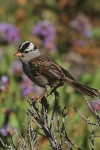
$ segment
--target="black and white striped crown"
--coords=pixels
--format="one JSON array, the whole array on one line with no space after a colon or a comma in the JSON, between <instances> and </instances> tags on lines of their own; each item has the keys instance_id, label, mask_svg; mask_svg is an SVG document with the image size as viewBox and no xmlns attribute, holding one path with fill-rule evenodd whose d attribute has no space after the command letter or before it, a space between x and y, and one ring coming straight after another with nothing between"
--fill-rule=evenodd
<instances>
[{"instance_id":1,"label":"black and white striped crown","mask_svg":"<svg viewBox=\"0 0 100 150\"><path fill-rule=\"evenodd\" d=\"M37 48L36 45L35 47L33 43L29 41L26 41L22 43L19 47L19 52L24 53L24 52L28 52L34 50L38 49Z\"/></svg>"}]
</instances>

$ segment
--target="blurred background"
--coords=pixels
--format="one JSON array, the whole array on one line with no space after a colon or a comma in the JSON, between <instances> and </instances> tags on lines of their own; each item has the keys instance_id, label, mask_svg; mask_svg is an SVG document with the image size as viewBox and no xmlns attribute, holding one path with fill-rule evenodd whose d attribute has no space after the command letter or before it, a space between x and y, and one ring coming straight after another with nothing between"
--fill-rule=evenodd
<instances>
[{"instance_id":1,"label":"blurred background","mask_svg":"<svg viewBox=\"0 0 100 150\"><path fill-rule=\"evenodd\" d=\"M16 127L19 132L24 136L27 136L27 132L28 118L26 114L28 106L27 97L32 95L39 96L43 91L43 89L35 85L24 75L22 70L21 63L17 59L12 56L17 51L19 46L23 41L27 40L31 41L40 49L42 53L52 58L71 73L77 80L89 86L100 89L100 27L99 29L100 24L99 20L100 14L100 4L98 0L41 0L6 0L6 2L0 0L0 136L8 145L10 142L10 134L14 132L12 126ZM86 125L72 109L73 105L81 111L92 118L92 114L89 109L85 104L83 100L83 95L75 91L70 87L65 85L59 89L60 95L60 102L61 108L66 103L68 107L69 118L67 120L67 127L70 137L79 145L83 144L86 150L89 150L88 138L90 129ZM47 140L41 137L40 139L40 149L51 149ZM90 99L89 97L90 102L98 100L98 105L94 108L100 111L100 101L97 99ZM95 144L97 150L99 150L100 146L100 139L96 138ZM97 128L95 133L99 134L100 130Z\"/></svg>"}]
</instances>

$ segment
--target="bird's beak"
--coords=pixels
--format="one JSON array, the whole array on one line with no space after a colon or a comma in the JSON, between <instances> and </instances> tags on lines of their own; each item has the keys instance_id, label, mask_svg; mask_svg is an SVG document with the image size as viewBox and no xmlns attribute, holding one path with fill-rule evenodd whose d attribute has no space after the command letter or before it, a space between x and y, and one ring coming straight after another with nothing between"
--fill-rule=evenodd
<instances>
[{"instance_id":1,"label":"bird's beak","mask_svg":"<svg viewBox=\"0 0 100 150\"><path fill-rule=\"evenodd\" d=\"M13 56L19 57L22 56L22 53L18 52L16 52Z\"/></svg>"}]
</instances>

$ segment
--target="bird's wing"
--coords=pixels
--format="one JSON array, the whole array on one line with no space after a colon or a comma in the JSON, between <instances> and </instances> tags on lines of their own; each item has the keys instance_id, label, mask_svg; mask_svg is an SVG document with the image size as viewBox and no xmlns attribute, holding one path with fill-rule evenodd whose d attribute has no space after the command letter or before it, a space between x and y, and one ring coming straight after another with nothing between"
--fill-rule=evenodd
<instances>
[{"instance_id":1,"label":"bird's wing","mask_svg":"<svg viewBox=\"0 0 100 150\"><path fill-rule=\"evenodd\" d=\"M60 66L54 61L50 58L47 57L43 55L42 55L40 56L39 56L29 61L29 65L32 70L33 68L32 72L34 73L35 71L35 74L39 75L43 75L47 77L48 78L59 79L57 80L62 79L66 78L65 77L65 76Z\"/></svg>"},{"instance_id":2,"label":"bird's wing","mask_svg":"<svg viewBox=\"0 0 100 150\"><path fill-rule=\"evenodd\" d=\"M66 77L72 80L72 81L76 81L72 75L66 70L62 67L61 68Z\"/></svg>"}]
</instances>

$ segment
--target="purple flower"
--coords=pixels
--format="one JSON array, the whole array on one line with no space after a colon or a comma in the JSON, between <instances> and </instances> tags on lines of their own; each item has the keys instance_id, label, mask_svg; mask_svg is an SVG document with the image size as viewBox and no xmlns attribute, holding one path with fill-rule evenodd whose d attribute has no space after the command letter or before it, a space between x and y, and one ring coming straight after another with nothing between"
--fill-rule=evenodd
<instances>
[{"instance_id":1,"label":"purple flower","mask_svg":"<svg viewBox=\"0 0 100 150\"><path fill-rule=\"evenodd\" d=\"M8 77L5 75L3 75L0 80L0 91L4 91L7 87L8 83Z\"/></svg>"},{"instance_id":2,"label":"purple flower","mask_svg":"<svg viewBox=\"0 0 100 150\"><path fill-rule=\"evenodd\" d=\"M9 134L8 127L8 123L4 125L0 130L0 134L3 136L7 136Z\"/></svg>"},{"instance_id":3,"label":"purple flower","mask_svg":"<svg viewBox=\"0 0 100 150\"><path fill-rule=\"evenodd\" d=\"M22 66L21 62L17 61L14 61L11 65L9 70L11 74L15 77L21 76L23 72L22 67Z\"/></svg>"},{"instance_id":4,"label":"purple flower","mask_svg":"<svg viewBox=\"0 0 100 150\"><path fill-rule=\"evenodd\" d=\"M54 39L56 35L56 29L55 28L49 21L45 20L43 21L41 21L36 24L32 31L32 34L38 36L41 40L41 46L45 48L52 49L52 50L55 49L56 46L55 45L53 42Z\"/></svg>"},{"instance_id":5,"label":"purple flower","mask_svg":"<svg viewBox=\"0 0 100 150\"><path fill-rule=\"evenodd\" d=\"M92 26L90 21L87 16L86 16L83 14L79 14L75 19L71 21L69 25L70 25L70 27L80 34L86 37L91 37L92 35Z\"/></svg>"},{"instance_id":6,"label":"purple flower","mask_svg":"<svg viewBox=\"0 0 100 150\"><path fill-rule=\"evenodd\" d=\"M35 85L33 85L33 83L24 75L23 74L23 79L21 85L21 89L22 97L24 97L24 98L30 95L31 94L35 95L36 96L42 93L42 92L41 88Z\"/></svg>"},{"instance_id":7,"label":"purple flower","mask_svg":"<svg viewBox=\"0 0 100 150\"><path fill-rule=\"evenodd\" d=\"M18 28L12 24L7 23L3 22L5 23L1 23L0 26L0 41L4 41L9 43L13 43L14 44L20 40L20 36Z\"/></svg>"},{"instance_id":8,"label":"purple flower","mask_svg":"<svg viewBox=\"0 0 100 150\"><path fill-rule=\"evenodd\" d=\"M92 101L90 104L93 110L100 111L100 100L96 100L98 101Z\"/></svg>"},{"instance_id":9,"label":"purple flower","mask_svg":"<svg viewBox=\"0 0 100 150\"><path fill-rule=\"evenodd\" d=\"M9 125L9 119L11 112L14 112L10 109L8 109L4 112L5 118L4 119L4 123L1 129L0 130L0 135L4 136L8 136L12 131L12 130Z\"/></svg>"}]
</instances>

